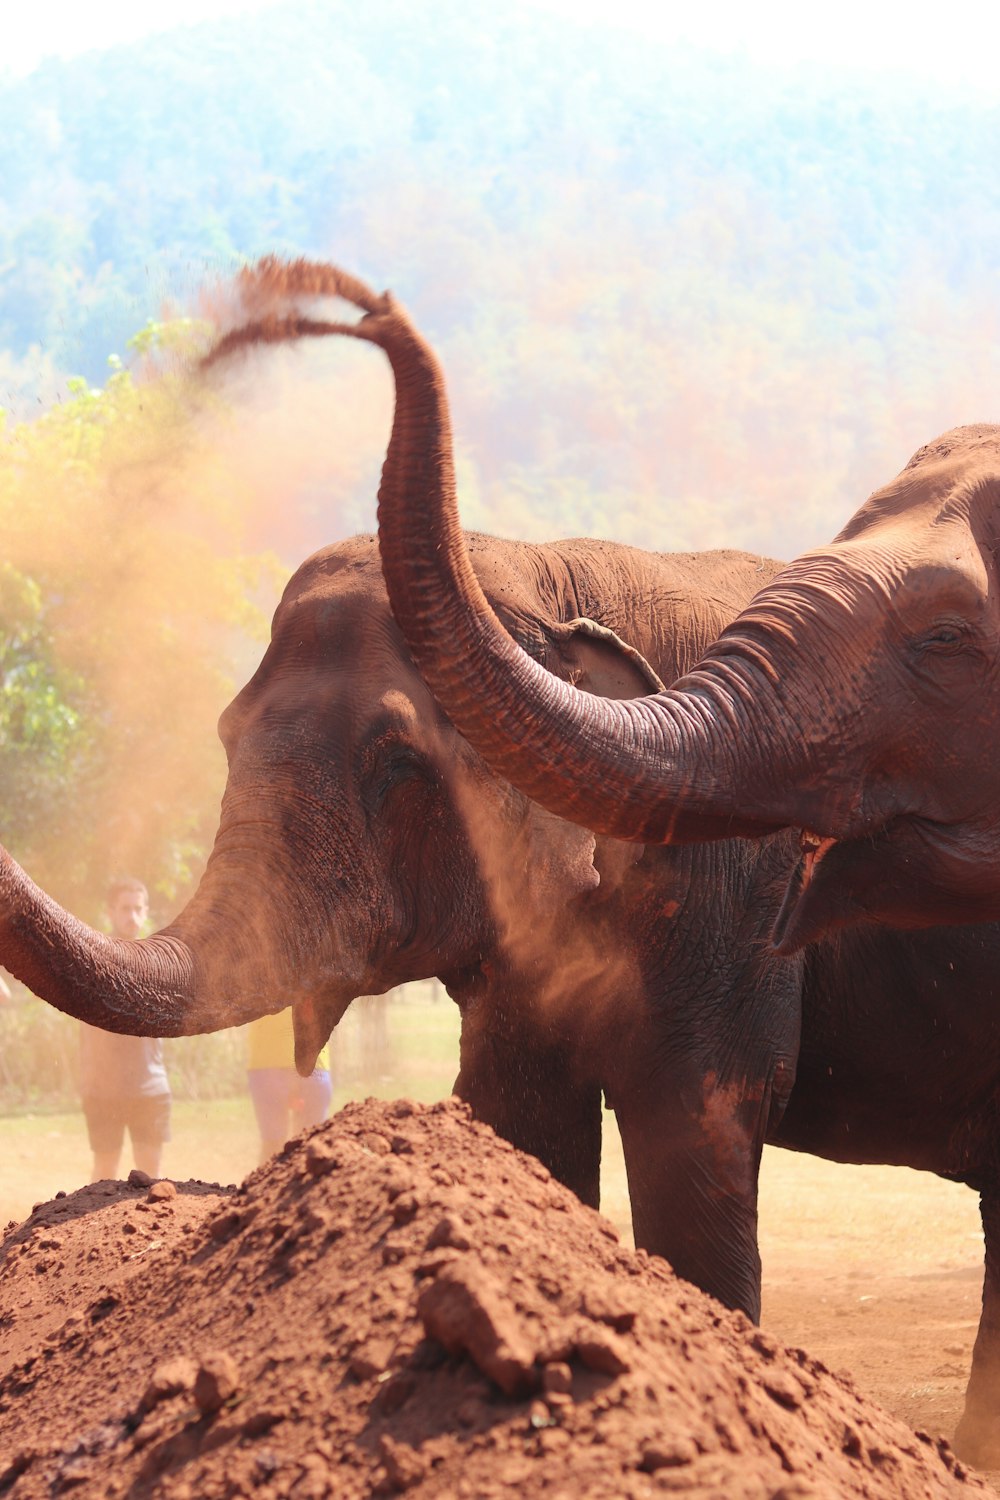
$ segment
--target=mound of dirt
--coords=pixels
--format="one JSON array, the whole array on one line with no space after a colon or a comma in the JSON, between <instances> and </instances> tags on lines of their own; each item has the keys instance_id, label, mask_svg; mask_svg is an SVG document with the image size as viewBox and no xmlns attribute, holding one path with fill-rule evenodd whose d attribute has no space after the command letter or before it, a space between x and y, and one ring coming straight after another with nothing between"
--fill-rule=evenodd
<instances>
[{"instance_id":1,"label":"mound of dirt","mask_svg":"<svg viewBox=\"0 0 1000 1500\"><path fill-rule=\"evenodd\" d=\"M9 1224L0 1251L0 1376L38 1352L49 1341L57 1341L60 1328L68 1333L85 1322L87 1307L104 1296L120 1296L123 1284L134 1275L144 1283L154 1262L165 1257L211 1213L231 1190L196 1182L154 1184L142 1174L134 1172L129 1182L101 1182L36 1207L24 1225Z\"/></svg>"},{"instance_id":2,"label":"mound of dirt","mask_svg":"<svg viewBox=\"0 0 1000 1500\"><path fill-rule=\"evenodd\" d=\"M22 1500L72 1491L78 1496L257 1497L467 1496L636 1497L672 1493L735 1500L829 1500L835 1497L940 1497L991 1493L940 1443L905 1428L801 1351L790 1351L673 1276L666 1264L620 1248L613 1228L452 1101L433 1106L367 1101L295 1141L236 1191L103 1184L45 1206L4 1238L0 1319L0 1492Z\"/></svg>"}]
</instances>

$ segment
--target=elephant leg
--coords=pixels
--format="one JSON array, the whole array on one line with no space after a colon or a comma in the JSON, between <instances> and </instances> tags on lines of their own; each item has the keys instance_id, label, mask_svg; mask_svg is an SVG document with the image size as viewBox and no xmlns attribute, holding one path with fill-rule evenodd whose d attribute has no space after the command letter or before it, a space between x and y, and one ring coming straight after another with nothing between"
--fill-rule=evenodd
<instances>
[{"instance_id":1,"label":"elephant leg","mask_svg":"<svg viewBox=\"0 0 1000 1500\"><path fill-rule=\"evenodd\" d=\"M687 1111L678 1102L678 1091L664 1084L664 1100L636 1108L634 1100L615 1107L623 1142L636 1245L665 1258L677 1273L729 1307L742 1310L755 1321L759 1320L761 1268L757 1239L757 1180L763 1141L763 1113L758 1104L734 1099L735 1089L704 1090L698 1109Z\"/></svg>"},{"instance_id":2,"label":"elephant leg","mask_svg":"<svg viewBox=\"0 0 1000 1500\"><path fill-rule=\"evenodd\" d=\"M956 1451L963 1459L980 1468L1000 1468L1000 1189L988 1187L981 1191L980 1205L985 1241L985 1261L981 1319L973 1351L971 1371L963 1414L955 1434L954 1445Z\"/></svg>"},{"instance_id":3,"label":"elephant leg","mask_svg":"<svg viewBox=\"0 0 1000 1500\"><path fill-rule=\"evenodd\" d=\"M598 1208L600 1193L601 1123L601 1090L597 1083L578 1077L569 1046L541 1037L528 1019L521 1026L509 1024L492 1032L463 1020L460 1070L454 1091L471 1106L473 1114L518 1148L536 1157L586 1204Z\"/></svg>"}]
</instances>

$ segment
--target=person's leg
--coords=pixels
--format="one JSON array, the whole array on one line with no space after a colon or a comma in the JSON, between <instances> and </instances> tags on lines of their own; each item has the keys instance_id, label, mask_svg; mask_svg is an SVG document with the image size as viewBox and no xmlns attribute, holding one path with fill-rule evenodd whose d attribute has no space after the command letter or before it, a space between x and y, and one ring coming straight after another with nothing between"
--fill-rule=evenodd
<instances>
[{"instance_id":1,"label":"person's leg","mask_svg":"<svg viewBox=\"0 0 1000 1500\"><path fill-rule=\"evenodd\" d=\"M135 1166L140 1170L155 1178L160 1175L162 1148L170 1136L171 1098L169 1093L141 1098L131 1102L128 1123Z\"/></svg>"},{"instance_id":2,"label":"person's leg","mask_svg":"<svg viewBox=\"0 0 1000 1500\"><path fill-rule=\"evenodd\" d=\"M263 1164L282 1147L288 1135L290 1091L297 1076L293 1069L279 1068L249 1069L247 1073L248 1087L256 1116L260 1140L259 1163Z\"/></svg>"},{"instance_id":3,"label":"person's leg","mask_svg":"<svg viewBox=\"0 0 1000 1500\"><path fill-rule=\"evenodd\" d=\"M319 1124L326 1119L332 1100L332 1081L330 1071L317 1067L309 1077L304 1079L296 1077L296 1092L301 1101L300 1123L298 1128L303 1129Z\"/></svg>"},{"instance_id":4,"label":"person's leg","mask_svg":"<svg viewBox=\"0 0 1000 1500\"><path fill-rule=\"evenodd\" d=\"M162 1149L158 1143L142 1142L133 1141L133 1155L135 1167L154 1178L159 1178Z\"/></svg>"},{"instance_id":5,"label":"person's leg","mask_svg":"<svg viewBox=\"0 0 1000 1500\"><path fill-rule=\"evenodd\" d=\"M89 1143L93 1156L90 1181L114 1180L118 1177L121 1152L124 1139L125 1120L121 1109L116 1101L88 1098L81 1101L87 1125Z\"/></svg>"},{"instance_id":6,"label":"person's leg","mask_svg":"<svg viewBox=\"0 0 1000 1500\"><path fill-rule=\"evenodd\" d=\"M92 1168L90 1180L93 1183L106 1180L118 1180L119 1176L120 1150L108 1152L93 1152Z\"/></svg>"}]
</instances>

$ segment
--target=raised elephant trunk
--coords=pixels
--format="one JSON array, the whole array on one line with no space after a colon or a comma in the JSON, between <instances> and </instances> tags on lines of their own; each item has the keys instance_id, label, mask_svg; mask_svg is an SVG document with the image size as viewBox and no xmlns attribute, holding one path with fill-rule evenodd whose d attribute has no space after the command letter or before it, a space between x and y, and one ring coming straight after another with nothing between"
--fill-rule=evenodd
<instances>
[{"instance_id":1,"label":"raised elephant trunk","mask_svg":"<svg viewBox=\"0 0 1000 1500\"><path fill-rule=\"evenodd\" d=\"M644 842L680 842L764 833L792 821L783 803L792 751L774 728L781 720L768 663L751 652L720 653L715 661L685 678L676 690L637 700L610 700L584 693L549 673L518 646L494 614L472 570L457 511L451 427L444 380L435 355L388 293L380 297L333 267L267 260L242 275L243 304L257 317L222 340L205 363L213 364L242 346L339 333L379 344L389 359L397 385L395 415L379 493L380 546L390 603L418 666L450 718L497 772L552 812L607 835ZM346 297L366 313L358 323L326 322L287 312L289 300L321 295ZM770 786L762 789L759 768L752 789L744 786L740 759L765 723L772 756Z\"/></svg>"}]
</instances>

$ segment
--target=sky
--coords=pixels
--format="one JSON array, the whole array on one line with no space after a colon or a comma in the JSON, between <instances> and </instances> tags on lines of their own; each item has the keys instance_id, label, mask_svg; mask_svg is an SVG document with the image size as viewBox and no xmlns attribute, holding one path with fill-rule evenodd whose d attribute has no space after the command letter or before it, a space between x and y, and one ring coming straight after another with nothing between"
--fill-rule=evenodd
<instances>
[{"instance_id":1,"label":"sky","mask_svg":"<svg viewBox=\"0 0 1000 1500\"><path fill-rule=\"evenodd\" d=\"M996 59L1000 38L1000 12L978 0L953 0L947 7L924 0L838 0L837 5L807 5L798 0L707 0L691 5L664 5L661 0L529 0L535 6L593 25L625 28L665 42L684 40L711 51L745 56L750 63L786 66L821 64L879 73L901 73L996 94Z\"/></svg>"},{"instance_id":2,"label":"sky","mask_svg":"<svg viewBox=\"0 0 1000 1500\"><path fill-rule=\"evenodd\" d=\"M996 95L996 59L1000 46L1000 7L986 7L981 0L952 0L947 8L921 0L840 0L836 6L806 6L799 0L705 0L693 6L664 5L661 0L525 0L531 7L562 15L589 26L626 29L663 43L686 41L708 50L746 56L747 62L788 66L824 64L875 73L905 73L938 85ZM0 27L0 72L27 73L48 55L70 56L123 43L211 17L242 14L262 9L275 0L171 0L168 9L132 0L39 0L33 5L8 6ZM470 0L470 8L482 7L484 28L500 0ZM413 0L432 9L434 0Z\"/></svg>"}]
</instances>

